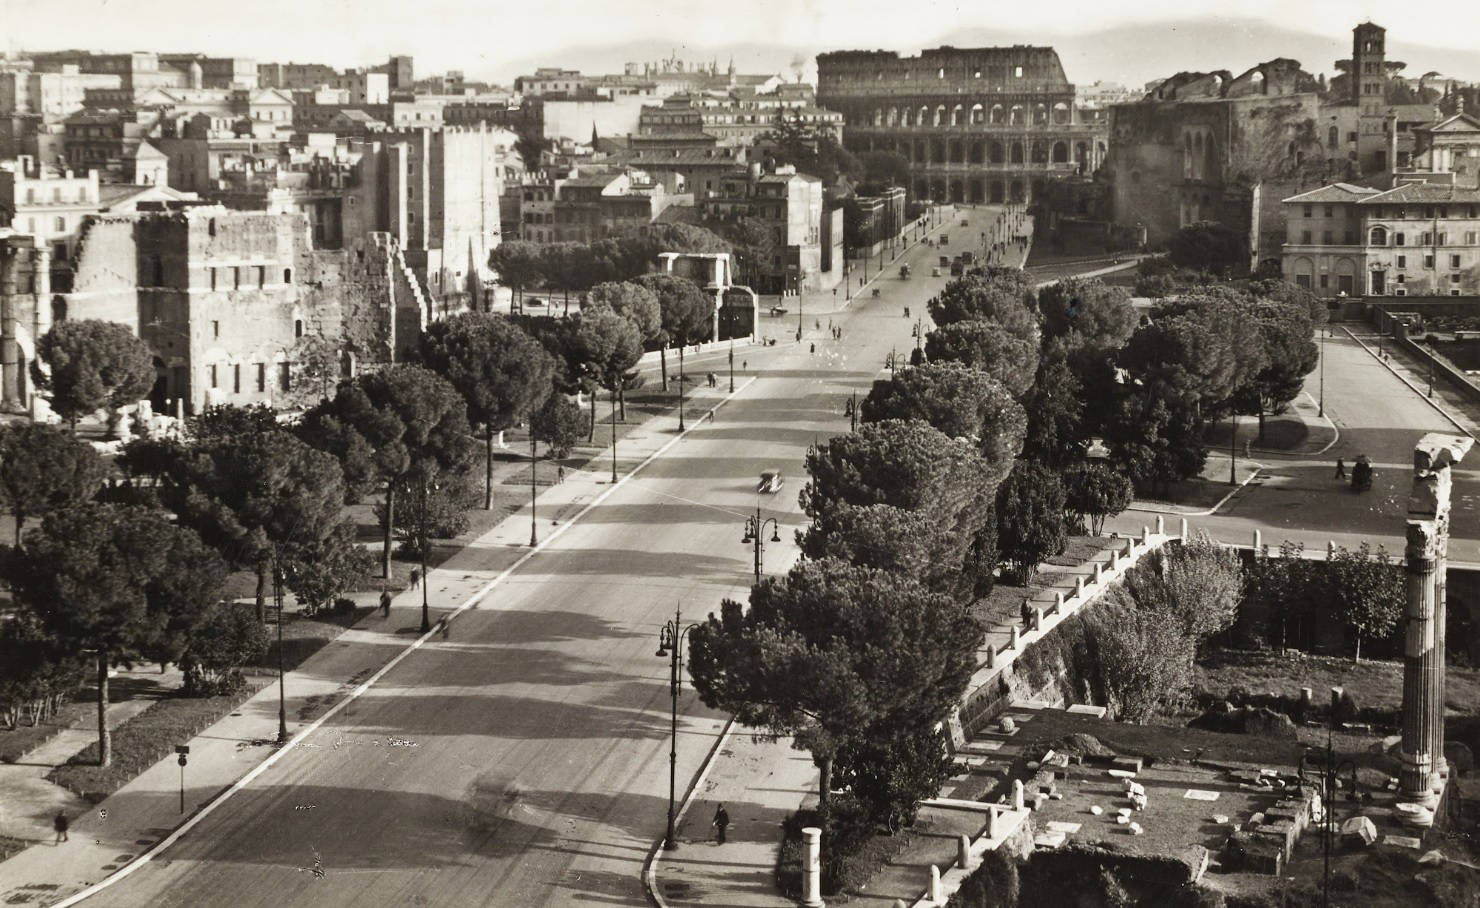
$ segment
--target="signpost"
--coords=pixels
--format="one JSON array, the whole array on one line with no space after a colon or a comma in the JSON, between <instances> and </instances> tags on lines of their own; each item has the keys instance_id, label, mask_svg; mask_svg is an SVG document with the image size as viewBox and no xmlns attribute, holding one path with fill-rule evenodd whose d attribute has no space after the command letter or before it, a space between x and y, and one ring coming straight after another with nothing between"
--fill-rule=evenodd
<instances>
[{"instance_id":1,"label":"signpost","mask_svg":"<svg viewBox=\"0 0 1480 908\"><path fill-rule=\"evenodd\" d=\"M187 745L175 745L175 752L178 754L177 761L180 768L180 812L182 815L185 811L185 770L188 760L187 758L191 748Z\"/></svg>"}]
</instances>

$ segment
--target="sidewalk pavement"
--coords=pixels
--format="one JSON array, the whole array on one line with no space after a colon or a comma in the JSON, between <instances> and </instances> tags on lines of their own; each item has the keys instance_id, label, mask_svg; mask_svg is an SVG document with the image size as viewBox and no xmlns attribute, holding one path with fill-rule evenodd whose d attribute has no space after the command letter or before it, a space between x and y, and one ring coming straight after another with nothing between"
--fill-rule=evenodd
<instances>
[{"instance_id":1,"label":"sidewalk pavement","mask_svg":"<svg viewBox=\"0 0 1480 908\"><path fill-rule=\"evenodd\" d=\"M285 748L275 747L278 725L278 684L272 684L188 742L191 749L184 775L186 811L180 812L181 771L174 758L163 759L93 809L73 818L70 841L58 846L32 846L0 864L0 904L72 904L66 899L170 844L204 815L230 802L224 797L271 768L289 748L323 746L311 733L432 636L419 632L422 589L415 587L395 597L389 619L376 610L286 676L286 705L290 739ZM478 605L507 574L538 551L528 545L532 518L527 504L437 567L425 577L433 621ZM540 543L548 543L588 507L615 488L605 470L569 471L565 482L542 488L538 501ZM623 478L677 440L676 415L663 413L622 439L618 461ZM691 425L698 426L704 413L718 407L727 396L724 388L701 387L690 390Z\"/></svg>"},{"instance_id":2,"label":"sidewalk pavement","mask_svg":"<svg viewBox=\"0 0 1480 908\"><path fill-rule=\"evenodd\" d=\"M755 739L749 729L733 724L685 804L676 829L677 850L665 851L658 845L649 866L650 891L659 907L708 904L789 908L796 903L778 894L774 880L784 818L806 804L815 803L818 772L809 754L792 748L790 738L767 743ZM723 803L731 821L725 844L718 844L712 822L717 807Z\"/></svg>"},{"instance_id":3,"label":"sidewalk pavement","mask_svg":"<svg viewBox=\"0 0 1480 908\"><path fill-rule=\"evenodd\" d=\"M14 764L0 763L0 834L29 842L49 842L54 838L53 819L59 810L71 818L88 810L90 806L73 792L45 780L46 775L95 742L98 734L94 711L76 726L65 729L25 754ZM141 667L136 670L119 669L109 684L115 692L126 685L142 688L129 698L110 702L107 713L108 728L114 729L145 710L179 686L182 676L177 667L165 672Z\"/></svg>"}]
</instances>

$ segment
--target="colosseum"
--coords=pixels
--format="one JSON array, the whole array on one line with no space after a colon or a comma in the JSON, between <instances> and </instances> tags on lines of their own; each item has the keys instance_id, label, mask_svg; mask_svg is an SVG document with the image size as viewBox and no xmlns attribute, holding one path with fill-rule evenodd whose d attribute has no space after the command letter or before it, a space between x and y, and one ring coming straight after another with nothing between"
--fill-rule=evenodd
<instances>
[{"instance_id":1,"label":"colosseum","mask_svg":"<svg viewBox=\"0 0 1480 908\"><path fill-rule=\"evenodd\" d=\"M966 49L942 47L904 58L891 51L838 51L818 55L818 104L846 116L845 145L851 152L893 151L909 161L914 197L959 202L1026 202L1034 200L1047 180L1067 175L1092 173L1105 157L1108 128L1102 112L1076 106L1075 87L1067 81L1057 53L1050 47L1013 46Z\"/></svg>"}]
</instances>

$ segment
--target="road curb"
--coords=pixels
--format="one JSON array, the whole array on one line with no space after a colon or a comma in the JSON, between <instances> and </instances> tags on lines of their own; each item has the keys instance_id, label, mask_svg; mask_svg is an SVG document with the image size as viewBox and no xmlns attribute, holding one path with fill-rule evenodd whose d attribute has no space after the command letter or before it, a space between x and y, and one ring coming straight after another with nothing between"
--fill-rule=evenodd
<instances>
[{"instance_id":1,"label":"road curb","mask_svg":"<svg viewBox=\"0 0 1480 908\"><path fill-rule=\"evenodd\" d=\"M51 908L68 908L96 895L130 876L176 842L238 792L254 781L295 747L366 692L407 657L439 632L435 627L413 641L316 719L293 735L286 744L276 749L239 779L199 808L167 835L130 862L103 879L60 901L51 904ZM537 545L530 547L513 563L464 600L461 605L447 613L448 621L479 604L486 595L619 488L701 425L702 418L670 439L594 497L573 517L546 534ZM710 416L757 380L757 376L751 376L733 392L726 392L707 413Z\"/></svg>"},{"instance_id":2,"label":"road curb","mask_svg":"<svg viewBox=\"0 0 1480 908\"><path fill-rule=\"evenodd\" d=\"M683 801L675 816L675 830L679 827L696 794L703 783L730 736L735 725L735 719L731 717L715 742L696 776L692 779ZM660 838L654 844L645 863L642 876L644 888L653 904L659 908L670 908L659 889L657 878L663 850L664 839Z\"/></svg>"},{"instance_id":3,"label":"road curb","mask_svg":"<svg viewBox=\"0 0 1480 908\"><path fill-rule=\"evenodd\" d=\"M1424 393L1404 375L1348 328L1343 325L1342 330L1368 353L1428 404L1466 436L1474 437L1469 429L1463 424L1445 407Z\"/></svg>"}]
</instances>

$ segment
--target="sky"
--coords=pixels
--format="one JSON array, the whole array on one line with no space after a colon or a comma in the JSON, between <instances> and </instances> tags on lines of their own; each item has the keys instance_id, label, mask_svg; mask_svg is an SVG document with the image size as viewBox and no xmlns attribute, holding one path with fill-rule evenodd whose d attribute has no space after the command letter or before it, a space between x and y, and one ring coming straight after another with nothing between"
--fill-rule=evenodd
<instances>
[{"instance_id":1,"label":"sky","mask_svg":"<svg viewBox=\"0 0 1480 908\"><path fill-rule=\"evenodd\" d=\"M656 0L648 3L601 0L112 0L0 0L0 48L194 51L282 62L322 62L341 67L376 64L395 52L415 55L417 76L461 68L469 77L509 81L535 61L581 69L580 49L630 42L663 42L675 48L681 58L709 60L711 49L750 44L790 47L809 54L821 49L892 49L906 52L950 42L953 31L1007 30L1039 44L1053 44L1056 37L1137 23L1237 15L1293 31L1328 35L1346 43L1353 24L1368 18L1388 28L1389 42L1474 50L1480 30L1480 0L1435 0L1420 7L1406 0L1151 0L1058 0L1052 3L990 2L961 3L924 0ZM1129 60L1125 72L1102 77L1144 77ZM1071 79L1084 82L1101 74L1069 72ZM1159 38L1172 38L1150 30L1148 58ZM1226 65L1212 58L1206 68ZM1220 48L1207 47L1211 59Z\"/></svg>"}]
</instances>

